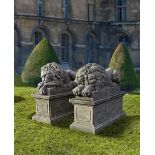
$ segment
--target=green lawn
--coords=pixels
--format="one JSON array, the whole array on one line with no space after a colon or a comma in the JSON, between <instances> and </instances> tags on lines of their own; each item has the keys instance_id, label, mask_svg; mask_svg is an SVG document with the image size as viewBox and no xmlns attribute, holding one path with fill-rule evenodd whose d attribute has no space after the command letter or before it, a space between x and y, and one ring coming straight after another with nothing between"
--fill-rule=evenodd
<instances>
[{"instance_id":1,"label":"green lawn","mask_svg":"<svg viewBox=\"0 0 155 155\"><path fill-rule=\"evenodd\" d=\"M73 122L73 116L64 119L58 122L51 125L43 124L36 122L31 119L35 112L35 101L31 95L35 92L35 88L29 87L15 87L15 155L103 155L135 155L139 154L140 140L140 96L138 91L128 94L124 95L124 111L126 112L127 116L123 119L119 121L107 128L103 130L100 134L96 135L86 133L71 131L68 126Z\"/></svg>"}]
</instances>

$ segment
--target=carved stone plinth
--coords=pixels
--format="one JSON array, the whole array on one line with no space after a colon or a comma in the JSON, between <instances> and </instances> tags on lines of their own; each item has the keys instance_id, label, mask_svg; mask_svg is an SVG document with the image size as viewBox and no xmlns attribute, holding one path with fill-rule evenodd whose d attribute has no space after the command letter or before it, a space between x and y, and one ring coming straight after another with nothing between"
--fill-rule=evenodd
<instances>
[{"instance_id":1,"label":"carved stone plinth","mask_svg":"<svg viewBox=\"0 0 155 155\"><path fill-rule=\"evenodd\" d=\"M125 116L125 114L122 110L122 98L125 93L121 91L120 92L120 87L116 86L114 87L107 87L99 91L94 92L92 93L92 97L82 97L76 96L76 98L73 98L69 100L74 106L74 122L70 125L70 129L80 130L81 131L95 133L93 134L97 133L104 128L114 122L118 119L124 116Z\"/></svg>"},{"instance_id":2,"label":"carved stone plinth","mask_svg":"<svg viewBox=\"0 0 155 155\"><path fill-rule=\"evenodd\" d=\"M46 123L51 124L51 122L58 120L73 113L73 106L70 102L69 104L69 99L73 97L73 93L71 92L67 92L63 93L49 96L44 95L34 94L33 97L35 98L36 102L36 113L32 118L32 119L37 121Z\"/></svg>"}]
</instances>

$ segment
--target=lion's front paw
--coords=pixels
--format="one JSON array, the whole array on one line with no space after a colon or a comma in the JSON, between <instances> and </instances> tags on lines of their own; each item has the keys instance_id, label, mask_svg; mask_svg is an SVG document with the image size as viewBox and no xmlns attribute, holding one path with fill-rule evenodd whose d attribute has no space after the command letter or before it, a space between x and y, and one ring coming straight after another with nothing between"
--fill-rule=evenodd
<instances>
[{"instance_id":1,"label":"lion's front paw","mask_svg":"<svg viewBox=\"0 0 155 155\"><path fill-rule=\"evenodd\" d=\"M86 87L82 92L82 96L87 97L91 96L91 94L92 94L90 89Z\"/></svg>"},{"instance_id":2,"label":"lion's front paw","mask_svg":"<svg viewBox=\"0 0 155 155\"><path fill-rule=\"evenodd\" d=\"M39 90L39 94L44 95L46 95L47 91L46 93L46 86L44 86L39 89L37 90Z\"/></svg>"},{"instance_id":3,"label":"lion's front paw","mask_svg":"<svg viewBox=\"0 0 155 155\"><path fill-rule=\"evenodd\" d=\"M73 92L73 94L77 96L80 95L81 95L81 89L79 87L75 87L77 88L74 88L72 92Z\"/></svg>"}]
</instances>

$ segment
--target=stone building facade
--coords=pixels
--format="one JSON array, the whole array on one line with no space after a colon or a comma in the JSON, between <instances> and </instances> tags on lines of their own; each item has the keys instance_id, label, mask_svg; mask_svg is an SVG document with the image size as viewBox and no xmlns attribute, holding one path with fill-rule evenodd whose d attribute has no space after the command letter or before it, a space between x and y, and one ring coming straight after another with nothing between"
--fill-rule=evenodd
<instances>
[{"instance_id":1,"label":"stone building facade","mask_svg":"<svg viewBox=\"0 0 155 155\"><path fill-rule=\"evenodd\" d=\"M27 1L19 0L15 0L15 25L14 29L15 43L15 71L20 74L29 55L38 42L44 37L48 39L56 51L57 55L60 60L62 65L66 68L76 69L89 62L95 62L101 65L106 67L109 63L111 56L119 42L123 42L127 45L134 64L136 69L140 67L140 54L139 35L140 17L139 0L25 0Z\"/></svg>"}]
</instances>

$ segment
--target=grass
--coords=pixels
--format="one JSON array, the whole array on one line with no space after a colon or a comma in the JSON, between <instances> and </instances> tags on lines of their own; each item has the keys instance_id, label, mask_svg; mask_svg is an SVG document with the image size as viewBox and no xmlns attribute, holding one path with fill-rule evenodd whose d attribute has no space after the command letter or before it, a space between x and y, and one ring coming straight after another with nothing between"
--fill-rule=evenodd
<instances>
[{"instance_id":1,"label":"grass","mask_svg":"<svg viewBox=\"0 0 155 155\"><path fill-rule=\"evenodd\" d=\"M22 86L23 84L21 80L21 79L20 75L19 75L15 73L14 76L14 85L17 86Z\"/></svg>"},{"instance_id":2,"label":"grass","mask_svg":"<svg viewBox=\"0 0 155 155\"><path fill-rule=\"evenodd\" d=\"M40 76L41 67L47 64L48 63L54 62L59 63L59 61L55 52L52 46L48 41L47 39L43 38L35 47L29 56L27 60L23 70L21 76L23 83L28 84L35 85L40 82L41 79Z\"/></svg>"},{"instance_id":3,"label":"grass","mask_svg":"<svg viewBox=\"0 0 155 155\"><path fill-rule=\"evenodd\" d=\"M129 93L124 96L123 100L124 110L127 115L125 118L102 130L101 134L95 135L81 132L71 131L68 126L73 122L73 116L68 117L58 122L51 125L43 124L36 122L31 119L35 112L35 101L31 95L35 92L35 88L29 87L15 87L15 134L15 155L77 155L135 155L139 154L140 140L140 97L139 93Z\"/></svg>"}]
</instances>

